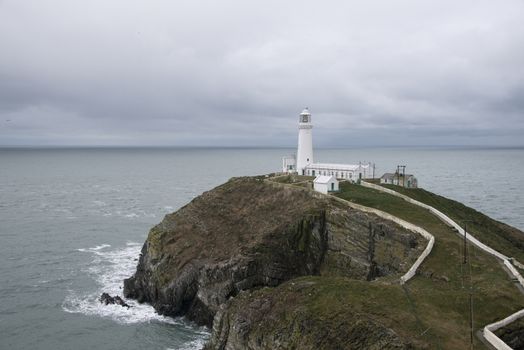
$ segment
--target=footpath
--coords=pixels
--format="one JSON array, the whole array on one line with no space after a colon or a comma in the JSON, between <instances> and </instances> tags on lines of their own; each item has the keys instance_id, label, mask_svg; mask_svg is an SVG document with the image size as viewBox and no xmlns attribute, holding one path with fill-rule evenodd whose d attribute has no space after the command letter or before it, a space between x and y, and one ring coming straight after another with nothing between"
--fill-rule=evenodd
<instances>
[{"instance_id":1,"label":"footpath","mask_svg":"<svg viewBox=\"0 0 524 350\"><path fill-rule=\"evenodd\" d=\"M465 237L471 243L482 250L502 261L504 265L517 280L522 287L524 287L524 279L515 267L523 268L524 266L514 259L510 258L481 242L462 228L456 222L440 211L433 207L390 189L370 183L362 181L360 185L399 197L408 202L426 209L445 223L455 229L458 235ZM513 349L495 335L494 331L507 325L524 316L524 309L523 309L499 321L485 326L482 333L485 339L497 350L511 350ZM401 282L403 283L410 279L415 273L418 267L431 250L429 246L433 246L434 239L432 235L433 240L426 249L406 275L402 277Z\"/></svg>"}]
</instances>

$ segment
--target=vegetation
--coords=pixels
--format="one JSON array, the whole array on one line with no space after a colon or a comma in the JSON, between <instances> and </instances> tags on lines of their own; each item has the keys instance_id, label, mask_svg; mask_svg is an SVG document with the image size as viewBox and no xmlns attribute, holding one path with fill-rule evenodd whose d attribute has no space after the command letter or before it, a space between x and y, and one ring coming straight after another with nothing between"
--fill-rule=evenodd
<instances>
[{"instance_id":1,"label":"vegetation","mask_svg":"<svg viewBox=\"0 0 524 350\"><path fill-rule=\"evenodd\" d=\"M471 289L473 304L473 324L475 332L487 324L499 320L524 307L524 301L520 292L496 259L470 245L468 247L468 263L463 265L463 240L450 228L426 210L391 195L361 186L343 182L337 196L352 202L382 210L424 228L435 236L436 241L433 251L423 264L417 276L405 286L413 302L413 316L419 320L420 336L438 348L450 348L463 349L469 347L470 337L470 319L469 294ZM489 218L459 203L420 189L414 190L403 189L395 186L393 190L399 190L448 214L453 218L473 217L477 220L474 228L479 231L478 239L485 240L490 228L496 228L498 233L485 242L505 254L521 257L523 252L516 243L522 244L523 239L517 240L514 248L507 243L515 239L515 233L519 231ZM479 346L480 342L475 336L474 345Z\"/></svg>"},{"instance_id":2,"label":"vegetation","mask_svg":"<svg viewBox=\"0 0 524 350\"><path fill-rule=\"evenodd\" d=\"M311 176L307 176L292 174L285 174L287 175L282 175L271 178L272 181L280 183L295 184L305 182L311 182L313 181L315 177Z\"/></svg>"},{"instance_id":3,"label":"vegetation","mask_svg":"<svg viewBox=\"0 0 524 350\"><path fill-rule=\"evenodd\" d=\"M458 223L463 225L467 225L467 231L470 232L477 238L484 243L510 257L514 257L520 261L524 261L524 240L522 236L522 232L514 228L503 223L490 218L474 209L468 207L461 203L438 195L422 189L410 189L392 185L382 185L391 189L408 196L421 202L437 208Z\"/></svg>"},{"instance_id":4,"label":"vegetation","mask_svg":"<svg viewBox=\"0 0 524 350\"><path fill-rule=\"evenodd\" d=\"M249 343L261 342L264 349L279 344L282 349L399 349L406 349L405 343L417 348L431 348L425 339L416 339L411 335L419 333L418 325L410 310L410 306L402 289L395 285L336 277L307 276L294 279L274 288L265 288L240 294L228 310L229 314L224 318L240 318L243 324L257 324L247 336ZM394 334L387 329L395 329Z\"/></svg>"},{"instance_id":5,"label":"vegetation","mask_svg":"<svg viewBox=\"0 0 524 350\"><path fill-rule=\"evenodd\" d=\"M349 207L344 202L303 188L310 186L312 177L284 175L273 177L240 178L234 179L200 196L152 229L136 275L127 281L125 290L138 297L143 294L161 312L174 315L183 314L198 322L215 320L212 339L205 349L234 348L350 349L355 348L388 349L422 348L427 349L466 349L470 347L470 318L472 314L473 332L524 307L524 298L499 261L471 245L467 247L465 264L463 238L428 211L390 194L342 181L337 196L347 201L378 209L422 227L435 236L434 248L413 279L404 285L399 285L399 277L416 258L427 242L420 237L388 221ZM403 189L395 185L394 189L435 207L457 220L468 218L471 230L477 237L502 253L524 261L524 235L519 231L456 202L423 190ZM508 337L520 336L519 330L507 329ZM474 348L483 348L481 341L474 336ZM173 300L186 302L172 306Z\"/></svg>"}]
</instances>

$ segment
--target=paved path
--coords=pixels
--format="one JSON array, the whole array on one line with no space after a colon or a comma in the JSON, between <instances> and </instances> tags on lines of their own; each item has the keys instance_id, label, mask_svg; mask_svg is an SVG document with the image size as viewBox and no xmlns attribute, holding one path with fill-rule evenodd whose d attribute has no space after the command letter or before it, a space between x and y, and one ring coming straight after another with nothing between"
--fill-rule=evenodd
<instances>
[{"instance_id":1,"label":"paved path","mask_svg":"<svg viewBox=\"0 0 524 350\"><path fill-rule=\"evenodd\" d=\"M426 209L450 226L456 229L457 233L463 237L466 236L467 240L479 248L501 260L511 273L524 288L524 279L514 266L510 260L512 260L515 265L521 268L524 266L517 261L509 258L503 254L488 246L481 242L469 233L465 232L463 228L445 214L433 207L390 189L363 181L360 183L365 187L366 187L390 194L401 198L408 202ZM492 332L509 324L519 318L524 316L524 308L500 321L484 326L483 334L487 341L497 349L500 350L513 350Z\"/></svg>"}]
</instances>

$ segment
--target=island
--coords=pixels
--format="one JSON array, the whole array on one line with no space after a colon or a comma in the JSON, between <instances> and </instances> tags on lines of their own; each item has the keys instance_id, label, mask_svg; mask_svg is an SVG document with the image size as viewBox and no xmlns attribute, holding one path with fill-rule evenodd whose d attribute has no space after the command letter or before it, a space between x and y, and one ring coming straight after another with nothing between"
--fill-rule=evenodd
<instances>
[{"instance_id":1,"label":"island","mask_svg":"<svg viewBox=\"0 0 524 350\"><path fill-rule=\"evenodd\" d=\"M135 274L124 282L124 296L152 305L161 315L184 316L197 324L212 327L212 335L204 349L450 349L483 348L487 332L503 342L511 342L515 348L522 345L522 331L510 325L491 331L484 328L524 308L524 299L517 280L497 257L469 241L473 237L515 263L515 271L523 268L518 261L524 261L524 234L517 229L492 219L462 204L421 189L361 182L341 181L339 190L326 195L313 190L313 177L287 174L235 178L199 196L152 228L143 247ZM444 221L426 208L413 203L424 203L457 222L467 221L469 240L464 240L457 228Z\"/></svg>"}]
</instances>

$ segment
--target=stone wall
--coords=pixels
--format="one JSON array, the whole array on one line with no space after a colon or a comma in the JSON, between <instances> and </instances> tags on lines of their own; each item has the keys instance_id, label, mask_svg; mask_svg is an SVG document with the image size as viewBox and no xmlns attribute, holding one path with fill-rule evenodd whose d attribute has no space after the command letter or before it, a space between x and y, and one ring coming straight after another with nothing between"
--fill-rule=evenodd
<instances>
[{"instance_id":1,"label":"stone wall","mask_svg":"<svg viewBox=\"0 0 524 350\"><path fill-rule=\"evenodd\" d=\"M401 198L411 203L429 210L433 214L450 226L456 229L458 233L462 236L466 235L467 240L476 246L489 254L494 256L502 261L511 274L516 278L521 286L524 287L524 279L518 271L512 264L507 256L484 244L468 233L453 220L438 210L428 205L392 190L374 184L368 183L363 181L361 184L366 187L387 193ZM510 350L513 349L492 332L507 325L524 316L524 308L502 320L485 326L483 332L484 337L498 350ZM514 261L515 266L523 266L519 262Z\"/></svg>"}]
</instances>

